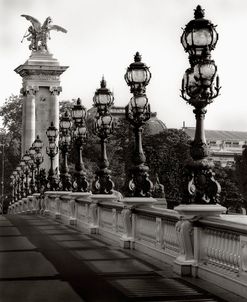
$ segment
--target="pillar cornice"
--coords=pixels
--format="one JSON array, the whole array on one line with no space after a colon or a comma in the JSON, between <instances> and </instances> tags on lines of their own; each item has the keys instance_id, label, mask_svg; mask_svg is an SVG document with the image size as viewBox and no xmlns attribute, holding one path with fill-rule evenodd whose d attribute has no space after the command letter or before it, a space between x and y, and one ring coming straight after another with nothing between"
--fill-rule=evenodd
<instances>
[{"instance_id":1,"label":"pillar cornice","mask_svg":"<svg viewBox=\"0 0 247 302\"><path fill-rule=\"evenodd\" d=\"M14 71L22 77L25 78L29 76L30 77L43 77L60 76L68 67L69 66L65 66L39 65L30 65L25 64L18 66Z\"/></svg>"}]
</instances>

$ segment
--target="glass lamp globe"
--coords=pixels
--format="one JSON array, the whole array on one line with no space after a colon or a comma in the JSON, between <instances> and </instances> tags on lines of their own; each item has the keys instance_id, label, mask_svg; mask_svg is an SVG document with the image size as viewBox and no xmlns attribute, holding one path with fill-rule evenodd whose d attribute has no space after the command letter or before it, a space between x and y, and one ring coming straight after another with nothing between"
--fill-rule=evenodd
<instances>
[{"instance_id":1,"label":"glass lamp globe","mask_svg":"<svg viewBox=\"0 0 247 302\"><path fill-rule=\"evenodd\" d=\"M218 40L218 34L215 29L215 26L208 20L204 18L204 11L199 4L194 13L194 19L189 22L186 26L181 37L181 42L186 52L188 52L190 55L201 56L205 53L214 49Z\"/></svg>"},{"instance_id":2,"label":"glass lamp globe","mask_svg":"<svg viewBox=\"0 0 247 302\"><path fill-rule=\"evenodd\" d=\"M130 65L127 69L125 76L125 80L128 86L132 87L133 88L137 87L141 84L143 86L147 86L151 78L151 74L148 67L142 62L141 61L141 55L137 52L134 57L134 62L130 64Z\"/></svg>"},{"instance_id":3,"label":"glass lamp globe","mask_svg":"<svg viewBox=\"0 0 247 302\"><path fill-rule=\"evenodd\" d=\"M104 78L105 77L103 77L100 84L101 86L100 88L96 90L93 100L94 104L95 107L99 109L99 111L106 111L109 107L113 105L114 101L114 98L112 93L106 86L106 82Z\"/></svg>"},{"instance_id":4,"label":"glass lamp globe","mask_svg":"<svg viewBox=\"0 0 247 302\"><path fill-rule=\"evenodd\" d=\"M128 108L132 111L133 115L140 114L142 114L147 109L148 101L147 97L144 95L140 95L142 96L136 96L131 98L130 103L129 102L130 108Z\"/></svg>"},{"instance_id":5,"label":"glass lamp globe","mask_svg":"<svg viewBox=\"0 0 247 302\"><path fill-rule=\"evenodd\" d=\"M86 117L86 108L81 104L81 100L82 99L78 98L76 104L73 106L72 111L72 117L74 120L76 124L82 123L83 121Z\"/></svg>"},{"instance_id":6,"label":"glass lamp globe","mask_svg":"<svg viewBox=\"0 0 247 302\"><path fill-rule=\"evenodd\" d=\"M49 141L51 142L55 141L55 140L58 135L58 131L56 127L55 127L53 122L51 122L51 124L49 128L47 129L46 134L48 138Z\"/></svg>"},{"instance_id":7,"label":"glass lamp globe","mask_svg":"<svg viewBox=\"0 0 247 302\"><path fill-rule=\"evenodd\" d=\"M32 146L36 151L37 152L42 149L43 145L43 143L40 138L38 134L35 140L32 145Z\"/></svg>"},{"instance_id":8,"label":"glass lamp globe","mask_svg":"<svg viewBox=\"0 0 247 302\"><path fill-rule=\"evenodd\" d=\"M68 110L66 110L60 121L60 128L62 131L62 132L67 130L71 128L72 126L72 122L70 118Z\"/></svg>"}]
</instances>

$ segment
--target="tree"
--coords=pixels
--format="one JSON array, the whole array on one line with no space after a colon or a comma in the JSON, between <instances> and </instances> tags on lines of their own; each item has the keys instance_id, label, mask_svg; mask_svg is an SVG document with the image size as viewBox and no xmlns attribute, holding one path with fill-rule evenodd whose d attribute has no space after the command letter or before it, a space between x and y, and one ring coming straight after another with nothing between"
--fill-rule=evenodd
<instances>
[{"instance_id":1,"label":"tree","mask_svg":"<svg viewBox=\"0 0 247 302\"><path fill-rule=\"evenodd\" d=\"M12 95L6 99L4 103L0 109L0 115L2 118L5 134L1 138L1 153L2 159L0 162L0 171L4 171L4 199L5 201L5 196L9 196L6 200L6 206L9 201L11 193L10 180L10 176L13 171L19 162L21 154L21 131L22 119L21 121L22 113L22 99L20 96Z\"/></svg>"},{"instance_id":2,"label":"tree","mask_svg":"<svg viewBox=\"0 0 247 302\"><path fill-rule=\"evenodd\" d=\"M164 186L165 193L169 208L172 208L182 202L183 198L184 184L184 168L186 161L190 158L189 149L189 138L183 130L172 129L168 129L158 134L145 136L144 137L144 149L147 159L147 163L150 169L150 178L155 181L156 173L159 177L160 181Z\"/></svg>"},{"instance_id":3,"label":"tree","mask_svg":"<svg viewBox=\"0 0 247 302\"><path fill-rule=\"evenodd\" d=\"M247 208L247 172L246 174L247 168L247 149L245 146L242 153L242 155L239 155L235 156L235 163L236 161L235 168L235 174L237 185L244 198L245 202L245 208Z\"/></svg>"},{"instance_id":4,"label":"tree","mask_svg":"<svg viewBox=\"0 0 247 302\"><path fill-rule=\"evenodd\" d=\"M215 177L220 184L221 185L220 204L228 209L231 209L232 212L241 212L241 208L247 206L246 202L241 193L238 183L236 175L236 171L234 167L220 167L218 164L214 169L215 173Z\"/></svg>"},{"instance_id":5,"label":"tree","mask_svg":"<svg viewBox=\"0 0 247 302\"><path fill-rule=\"evenodd\" d=\"M183 201L183 193L187 184L184 183L184 174L186 161L191 159L189 151L190 147L189 137L182 130L170 129L164 131L156 135L152 135L144 128L143 137L143 147L146 157L146 162L150 169L150 179L155 183L157 174L160 181L164 186L168 207L172 208ZM131 127L125 119L120 118L115 120L115 128L113 134L109 137L107 147L107 153L112 173L112 178L115 184L116 189L126 196L128 195L128 182L131 177L130 172L134 147L134 136ZM8 98L0 109L0 113L6 133L3 138L5 147L5 183L6 193L11 193L11 189L9 183L9 176L19 163L21 151L22 97L13 95ZM245 172L247 169L247 150L240 158L236 159L236 172L218 167L215 168L216 178L222 186L221 203L227 207L232 206L238 208L246 204L239 191L239 186L246 201L247 199L247 176ZM88 131L88 136L83 147L83 158L89 181L93 181L94 176L100 160L100 140L93 132L94 115L91 109L86 122ZM71 110L75 100L67 101L60 102L60 116L66 109ZM72 175L74 170L75 152L72 145L72 149L69 155L69 166ZM2 163L0 159L0 172Z\"/></svg>"}]
</instances>

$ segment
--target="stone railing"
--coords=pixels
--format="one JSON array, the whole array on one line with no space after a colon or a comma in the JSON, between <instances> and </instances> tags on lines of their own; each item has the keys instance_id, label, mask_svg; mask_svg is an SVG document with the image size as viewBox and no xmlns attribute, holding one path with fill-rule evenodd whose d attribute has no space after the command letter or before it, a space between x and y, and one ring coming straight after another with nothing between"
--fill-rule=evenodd
<instances>
[{"instance_id":1,"label":"stone railing","mask_svg":"<svg viewBox=\"0 0 247 302\"><path fill-rule=\"evenodd\" d=\"M178 206L178 211L166 209L164 205L157 204L157 200L150 198L125 198L119 201L117 195L93 195L89 193L55 192L45 192L45 199L40 199L38 193L23 199L10 206L9 214L38 214L47 215L72 227L117 241L124 248L129 248L139 250L156 258L172 264L175 272L184 275L190 275L208 280L242 296L247 296L247 216L229 215L219 214L222 207L207 206L203 216L198 214L198 206L195 215L190 211L193 215L186 216L184 209L189 207L184 204L181 211ZM212 215L212 210L218 212L218 217Z\"/></svg>"},{"instance_id":2,"label":"stone railing","mask_svg":"<svg viewBox=\"0 0 247 302\"><path fill-rule=\"evenodd\" d=\"M244 297L247 297L247 216L243 215L222 215L219 217L210 217L202 219L196 223L194 238L195 246L195 258L196 262L195 269L195 275L201 278L208 279L217 284Z\"/></svg>"}]
</instances>

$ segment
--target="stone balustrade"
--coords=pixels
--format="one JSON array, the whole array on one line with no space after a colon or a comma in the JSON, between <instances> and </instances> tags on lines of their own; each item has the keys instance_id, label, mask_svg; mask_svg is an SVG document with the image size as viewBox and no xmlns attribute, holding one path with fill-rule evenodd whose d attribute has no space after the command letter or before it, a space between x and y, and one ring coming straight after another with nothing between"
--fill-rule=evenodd
<instances>
[{"instance_id":1,"label":"stone balustrade","mask_svg":"<svg viewBox=\"0 0 247 302\"><path fill-rule=\"evenodd\" d=\"M136 249L173 265L174 271L182 275L187 274L207 280L224 287L242 296L247 296L247 216L229 215L208 216L195 219L186 219L175 210L169 210L162 206L152 198L125 198L118 200L118 195L94 195L90 193L62 192L46 192L43 199L37 193L12 204L9 208L9 214L39 214L48 216L72 227L116 241L124 248ZM184 269L177 269L180 265Z\"/></svg>"}]
</instances>

